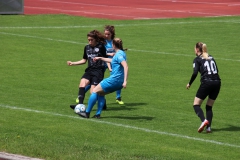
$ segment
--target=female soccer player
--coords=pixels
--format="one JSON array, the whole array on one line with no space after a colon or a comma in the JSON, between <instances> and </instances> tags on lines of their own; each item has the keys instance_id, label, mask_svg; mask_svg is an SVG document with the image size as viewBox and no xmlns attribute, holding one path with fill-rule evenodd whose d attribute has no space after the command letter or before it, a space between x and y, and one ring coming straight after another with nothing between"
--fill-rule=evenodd
<instances>
[{"instance_id":1,"label":"female soccer player","mask_svg":"<svg viewBox=\"0 0 240 160\"><path fill-rule=\"evenodd\" d=\"M113 58L114 54L115 54L115 50L113 48L112 44L113 40L115 37L115 30L114 26L108 25L106 25L104 29L104 33L106 42L105 46L107 51L108 58ZM116 102L122 105L123 103L124 105L124 103L121 98L121 90L122 89L116 91ZM108 66L109 71L112 71L111 64L109 63L107 63L107 68Z\"/></svg>"},{"instance_id":2,"label":"female soccer player","mask_svg":"<svg viewBox=\"0 0 240 160\"><path fill-rule=\"evenodd\" d=\"M91 111L97 100L99 96L101 97L107 94L123 88L126 88L127 84L128 72L128 66L126 60L126 55L124 51L123 50L122 40L118 38L114 38L113 41L113 48L116 52L113 58L95 57L94 60L96 62L100 60L110 63L112 67L112 71L109 77L100 82L93 90L90 96L88 103L88 107L86 108L86 112L80 112L79 115L85 118L89 118L90 114ZM100 118L101 110L102 109L98 107L97 114L93 116L96 118Z\"/></svg>"},{"instance_id":3,"label":"female soccer player","mask_svg":"<svg viewBox=\"0 0 240 160\"><path fill-rule=\"evenodd\" d=\"M221 84L221 80L219 76L218 71L217 65L213 57L207 53L207 45L201 42L197 42L195 46L195 53L197 57L194 59L193 64L193 73L189 82L186 87L188 90L197 76L198 72L200 72L201 76L201 83L194 100L193 107L196 113L200 119L202 123L198 129L198 132L201 133L207 125L206 131L207 133L211 133L211 126L213 115L212 107L220 91ZM208 99L206 105L206 119L203 112L203 111L200 107L202 103L208 95Z\"/></svg>"},{"instance_id":4,"label":"female soccer player","mask_svg":"<svg viewBox=\"0 0 240 160\"><path fill-rule=\"evenodd\" d=\"M91 90L90 88L91 93L93 89L96 86L103 80L105 67L105 62L103 61L94 61L95 56L96 57L107 57L106 53L106 49L104 45L105 43L105 36L95 29L87 34L88 43L89 44L85 46L84 50L83 59L79 61L74 62L70 61L67 61L68 66L79 65L85 64L88 60L88 66L85 70L85 72L82 77L80 81L79 88L79 95L78 93L79 104L83 104L83 103L85 96L85 87L89 84L91 84ZM76 105L70 105L71 108L74 109Z\"/></svg>"}]
</instances>

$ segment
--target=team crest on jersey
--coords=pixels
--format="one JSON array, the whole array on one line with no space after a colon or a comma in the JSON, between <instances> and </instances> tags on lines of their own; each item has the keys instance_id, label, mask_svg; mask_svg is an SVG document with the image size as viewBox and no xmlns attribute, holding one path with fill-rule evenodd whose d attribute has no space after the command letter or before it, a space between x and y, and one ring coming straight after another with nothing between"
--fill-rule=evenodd
<instances>
[{"instance_id":1,"label":"team crest on jersey","mask_svg":"<svg viewBox=\"0 0 240 160\"><path fill-rule=\"evenodd\" d=\"M99 48L95 48L95 52L99 52Z\"/></svg>"}]
</instances>

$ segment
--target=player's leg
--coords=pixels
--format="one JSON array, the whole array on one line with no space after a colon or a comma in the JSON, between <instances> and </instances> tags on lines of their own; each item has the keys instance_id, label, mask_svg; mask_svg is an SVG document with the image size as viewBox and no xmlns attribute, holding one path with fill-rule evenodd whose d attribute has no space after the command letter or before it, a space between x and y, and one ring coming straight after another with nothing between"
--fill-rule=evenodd
<instances>
[{"instance_id":1,"label":"player's leg","mask_svg":"<svg viewBox=\"0 0 240 160\"><path fill-rule=\"evenodd\" d=\"M91 87L90 83L89 86L88 84L85 88L85 94ZM76 99L76 103L78 104L79 103L79 99L77 97Z\"/></svg>"},{"instance_id":2,"label":"player's leg","mask_svg":"<svg viewBox=\"0 0 240 160\"><path fill-rule=\"evenodd\" d=\"M105 104L105 96L99 95L98 96L98 107L96 113L93 117L94 118L100 118L101 113Z\"/></svg>"},{"instance_id":3,"label":"player's leg","mask_svg":"<svg viewBox=\"0 0 240 160\"><path fill-rule=\"evenodd\" d=\"M203 101L203 100L197 97L195 97L193 107L195 112L202 122L206 119L205 118L202 108L201 110L201 105Z\"/></svg>"},{"instance_id":4,"label":"player's leg","mask_svg":"<svg viewBox=\"0 0 240 160\"><path fill-rule=\"evenodd\" d=\"M81 113L79 113L80 116L85 118L89 118L90 114L91 111L93 107L96 103L98 99L99 95L98 97L98 92L101 91L102 91L100 84L99 84L95 87L94 88L92 84L91 89L91 94L88 101L88 105L85 112ZM99 116L100 118L100 115Z\"/></svg>"},{"instance_id":5,"label":"player's leg","mask_svg":"<svg viewBox=\"0 0 240 160\"><path fill-rule=\"evenodd\" d=\"M84 74L80 81L79 85L78 98L76 100L77 104L83 104L83 103L85 96L85 88L90 82L88 79L84 78L85 74ZM76 105L74 104L75 105L70 105L70 108L74 109Z\"/></svg>"},{"instance_id":6,"label":"player's leg","mask_svg":"<svg viewBox=\"0 0 240 160\"><path fill-rule=\"evenodd\" d=\"M121 90L122 89L116 91L116 102L122 105L123 103L124 105L124 103L121 98Z\"/></svg>"},{"instance_id":7,"label":"player's leg","mask_svg":"<svg viewBox=\"0 0 240 160\"><path fill-rule=\"evenodd\" d=\"M209 91L208 86L205 82L204 84L202 83L199 88L196 94L196 96L194 100L193 107L195 112L201 121L202 122L199 128L198 127L198 131L200 134L209 123L207 119L205 117L203 111L201 107L201 105L203 101L208 95Z\"/></svg>"},{"instance_id":8,"label":"player's leg","mask_svg":"<svg viewBox=\"0 0 240 160\"><path fill-rule=\"evenodd\" d=\"M89 82L90 83L88 79L82 78L79 85L79 90L78 94L79 104L83 104L85 96L85 88L88 84L89 86Z\"/></svg>"},{"instance_id":9,"label":"player's leg","mask_svg":"<svg viewBox=\"0 0 240 160\"><path fill-rule=\"evenodd\" d=\"M207 124L207 130L206 128L207 133L211 133L211 127L213 116L213 112L212 108L216 99L217 99L218 95L220 91L221 83L220 81L213 81L212 83L212 87L211 91L209 95L209 97L206 104L206 118L209 122L208 126Z\"/></svg>"}]
</instances>

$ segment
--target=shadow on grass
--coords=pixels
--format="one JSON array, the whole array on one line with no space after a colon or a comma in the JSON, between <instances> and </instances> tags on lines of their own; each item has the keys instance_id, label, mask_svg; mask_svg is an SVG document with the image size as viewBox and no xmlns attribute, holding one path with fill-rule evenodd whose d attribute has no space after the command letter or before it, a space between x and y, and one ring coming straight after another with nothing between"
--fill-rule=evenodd
<instances>
[{"instance_id":1,"label":"shadow on grass","mask_svg":"<svg viewBox=\"0 0 240 160\"><path fill-rule=\"evenodd\" d=\"M115 103L107 103L107 109L106 111L122 110L133 110L137 109L137 107L143 106L148 104L146 103L126 103L123 105L122 105Z\"/></svg>"},{"instance_id":2,"label":"shadow on grass","mask_svg":"<svg viewBox=\"0 0 240 160\"><path fill-rule=\"evenodd\" d=\"M229 127L222 128L216 129L213 128L212 131L216 132L217 131L240 131L240 127L238 126L229 125Z\"/></svg>"},{"instance_id":3,"label":"shadow on grass","mask_svg":"<svg viewBox=\"0 0 240 160\"><path fill-rule=\"evenodd\" d=\"M127 110L134 110L139 108L139 107L147 105L147 103L125 103L124 105L120 105L116 103L107 103L107 110L104 110L104 112L106 111L110 111ZM135 120L153 120L154 118L155 117L145 116L123 116L125 115L121 116L120 115L118 116L105 116L100 118L116 118L120 119Z\"/></svg>"}]
</instances>

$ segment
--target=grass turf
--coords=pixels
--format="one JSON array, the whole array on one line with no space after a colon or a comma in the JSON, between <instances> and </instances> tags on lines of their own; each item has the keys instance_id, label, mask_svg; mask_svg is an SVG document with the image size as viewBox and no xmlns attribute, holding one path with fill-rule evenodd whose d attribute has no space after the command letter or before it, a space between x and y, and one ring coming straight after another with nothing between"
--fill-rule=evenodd
<instances>
[{"instance_id":1,"label":"grass turf","mask_svg":"<svg viewBox=\"0 0 240 160\"><path fill-rule=\"evenodd\" d=\"M1 50L0 55L0 96L0 151L47 159L185 159L239 159L239 133L240 129L239 124L238 93L240 74L238 70L240 66L240 56L238 52L240 17L195 18L115 21L102 19L92 19L63 15L46 15L28 16L22 15L14 16L0 16L0 46ZM115 93L108 95L107 100L108 110L102 112L102 119L83 119L77 115L69 108L69 104L74 103L78 92L78 83L87 65L70 67L66 65L67 60L77 61L82 58L83 48L87 43L86 35L90 30L97 29L102 31L105 24L116 25L116 36L122 38L125 48L129 48L127 55L129 67L129 77L127 89L122 90L122 96L125 106L119 106L115 101ZM214 106L214 115L212 127L213 134L197 133L200 121L193 111L192 105L194 96L199 85L199 75L189 90L184 89L192 73L192 62L194 58L193 47L198 40L206 43L209 51L216 59L222 81L222 86L220 94ZM85 103L88 101L89 93L86 94ZM97 110L95 105L92 115ZM106 72L106 77L110 74Z\"/></svg>"}]
</instances>

